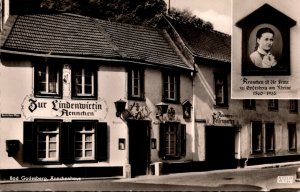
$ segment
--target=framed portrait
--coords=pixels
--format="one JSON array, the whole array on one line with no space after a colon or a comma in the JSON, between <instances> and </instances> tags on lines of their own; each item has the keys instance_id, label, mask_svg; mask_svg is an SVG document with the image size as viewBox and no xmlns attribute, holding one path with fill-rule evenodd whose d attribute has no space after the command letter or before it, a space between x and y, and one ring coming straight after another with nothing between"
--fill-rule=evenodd
<instances>
[{"instance_id":1,"label":"framed portrait","mask_svg":"<svg viewBox=\"0 0 300 192\"><path fill-rule=\"evenodd\" d=\"M242 29L242 45L241 76L286 76L291 75L290 58L290 28L296 24L296 22L267 4L264 5L246 17L239 21L236 25Z\"/></svg>"}]
</instances>

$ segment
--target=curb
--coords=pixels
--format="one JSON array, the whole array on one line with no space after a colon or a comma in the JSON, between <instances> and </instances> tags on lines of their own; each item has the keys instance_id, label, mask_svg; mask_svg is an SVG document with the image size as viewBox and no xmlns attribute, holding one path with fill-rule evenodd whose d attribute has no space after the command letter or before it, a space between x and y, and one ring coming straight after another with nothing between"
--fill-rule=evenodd
<instances>
[{"instance_id":1,"label":"curb","mask_svg":"<svg viewBox=\"0 0 300 192\"><path fill-rule=\"evenodd\" d=\"M299 165L300 167L300 161L295 162L281 163L268 164L254 165L244 167L244 169L262 169L275 168L286 167Z\"/></svg>"}]
</instances>

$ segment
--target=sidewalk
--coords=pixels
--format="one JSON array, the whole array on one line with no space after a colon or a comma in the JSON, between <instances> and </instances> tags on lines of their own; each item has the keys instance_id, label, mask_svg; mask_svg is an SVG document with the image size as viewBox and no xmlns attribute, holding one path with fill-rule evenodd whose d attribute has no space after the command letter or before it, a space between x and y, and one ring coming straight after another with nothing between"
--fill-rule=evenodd
<instances>
[{"instance_id":1,"label":"sidewalk","mask_svg":"<svg viewBox=\"0 0 300 192\"><path fill-rule=\"evenodd\" d=\"M299 165L300 168L300 161L296 161L294 162L289 162L281 163L267 164L255 165L247 166L241 169L259 169L274 168L284 167L291 166Z\"/></svg>"},{"instance_id":2,"label":"sidewalk","mask_svg":"<svg viewBox=\"0 0 300 192\"><path fill-rule=\"evenodd\" d=\"M177 185L200 186L214 187L227 186L229 185L234 186L257 186L262 188L262 191L269 191L271 185L271 189L280 188L289 188L300 189L300 182L295 182L296 176L296 172L299 166L300 168L300 161L298 162L279 163L273 164L266 164L262 165L248 166L244 168L232 169L219 170L215 170L200 172L196 172L176 173L165 175L156 176L152 175L141 176L134 178L126 178L114 181L117 182L127 182L140 183L163 184ZM284 176L288 175L293 177L292 183L278 183L278 176ZM283 172L277 168L288 169L292 170L287 174ZM268 172L275 172L275 174L268 175Z\"/></svg>"}]
</instances>

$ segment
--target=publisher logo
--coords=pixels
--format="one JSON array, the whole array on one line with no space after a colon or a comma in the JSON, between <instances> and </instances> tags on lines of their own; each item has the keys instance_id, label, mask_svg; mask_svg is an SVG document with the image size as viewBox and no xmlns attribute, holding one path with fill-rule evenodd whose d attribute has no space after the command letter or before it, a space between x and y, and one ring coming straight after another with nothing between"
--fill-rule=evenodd
<instances>
[{"instance_id":1,"label":"publisher logo","mask_svg":"<svg viewBox=\"0 0 300 192\"><path fill-rule=\"evenodd\" d=\"M277 179L277 183L286 184L290 184L294 182L294 177L292 176L278 176Z\"/></svg>"}]
</instances>

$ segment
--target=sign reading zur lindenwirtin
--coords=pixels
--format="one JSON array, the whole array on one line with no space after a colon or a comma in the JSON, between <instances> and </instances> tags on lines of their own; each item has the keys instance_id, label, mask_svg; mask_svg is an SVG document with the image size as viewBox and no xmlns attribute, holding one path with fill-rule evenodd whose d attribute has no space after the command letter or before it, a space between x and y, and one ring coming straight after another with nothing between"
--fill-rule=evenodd
<instances>
[{"instance_id":1,"label":"sign reading zur lindenwirtin","mask_svg":"<svg viewBox=\"0 0 300 192\"><path fill-rule=\"evenodd\" d=\"M94 100L76 100L54 99L37 98L26 96L22 104L21 109L26 119L33 118L68 118L72 119L76 118L87 119L105 119L107 114L108 110L106 102L102 99Z\"/></svg>"}]
</instances>

